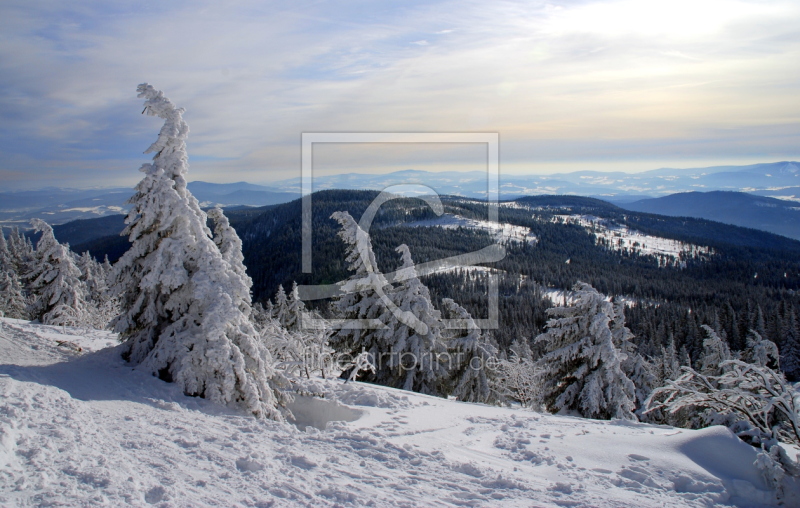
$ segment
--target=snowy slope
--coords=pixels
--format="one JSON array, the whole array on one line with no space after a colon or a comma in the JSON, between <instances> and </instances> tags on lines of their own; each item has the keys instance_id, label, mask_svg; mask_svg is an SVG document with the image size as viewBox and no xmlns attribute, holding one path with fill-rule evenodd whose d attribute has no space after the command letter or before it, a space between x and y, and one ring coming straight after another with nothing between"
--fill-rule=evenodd
<instances>
[{"instance_id":1,"label":"snowy slope","mask_svg":"<svg viewBox=\"0 0 800 508\"><path fill-rule=\"evenodd\" d=\"M120 359L113 335L41 326L7 319L0 321L0 506L262 506L586 506L599 507L764 505L772 499L753 464L756 452L721 427L695 431L655 426L544 415L525 410L467 404L363 384L319 379L297 384L306 393L324 394L324 398L299 397L293 407L298 426L257 420L181 394L170 385L130 368Z\"/></svg>"},{"instance_id":2,"label":"snowy slope","mask_svg":"<svg viewBox=\"0 0 800 508\"><path fill-rule=\"evenodd\" d=\"M493 236L498 243L519 242L525 242L535 244L537 240L536 236L532 234L530 228L506 223L499 223L483 220L472 219L450 214L443 214L442 216L435 219L417 221L406 224L407 227L440 227L444 229L457 229L461 227L469 229L476 229L485 231Z\"/></svg>"},{"instance_id":3,"label":"snowy slope","mask_svg":"<svg viewBox=\"0 0 800 508\"><path fill-rule=\"evenodd\" d=\"M685 260L695 258L706 259L715 253L712 248L704 246L699 246L675 240L652 236L631 229L625 226L614 223L606 219L589 215L555 215L552 220L557 223L576 224L583 227L594 235L597 243L605 246L610 249L625 252L634 252L644 255L654 256L658 258L660 267L673 264L685 265Z\"/></svg>"}]
</instances>

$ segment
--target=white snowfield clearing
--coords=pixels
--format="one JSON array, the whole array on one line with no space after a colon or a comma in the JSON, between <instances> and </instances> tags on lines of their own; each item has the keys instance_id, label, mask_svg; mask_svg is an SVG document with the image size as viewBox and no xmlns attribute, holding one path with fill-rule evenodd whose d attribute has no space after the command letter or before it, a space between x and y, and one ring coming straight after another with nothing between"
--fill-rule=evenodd
<instances>
[{"instance_id":1,"label":"white snowfield clearing","mask_svg":"<svg viewBox=\"0 0 800 508\"><path fill-rule=\"evenodd\" d=\"M122 362L112 334L47 327L8 319L0 320L0 506L221 506L228 507L305 506L310 507L363 506L662 507L761 506L774 502L753 463L757 453L721 426L697 431L622 422L608 422L539 414L526 410L468 404L358 383L317 379L297 383L303 392L324 394L324 398L299 397L293 405L297 425L261 421L180 393L173 387ZM59 345L64 340L81 348Z\"/></svg>"},{"instance_id":2,"label":"white snowfield clearing","mask_svg":"<svg viewBox=\"0 0 800 508\"><path fill-rule=\"evenodd\" d=\"M556 215L552 217L553 222L579 225L594 234L597 245L603 245L610 249L619 251L653 256L657 258L660 266L685 266L688 259L706 259L714 254L714 250L706 246L699 246L675 240L652 236L636 231L603 218L590 215Z\"/></svg>"},{"instance_id":3,"label":"white snowfield clearing","mask_svg":"<svg viewBox=\"0 0 800 508\"><path fill-rule=\"evenodd\" d=\"M440 227L446 229L456 229L460 227L471 229L479 229L487 232L494 237L498 243L519 242L523 242L534 244L538 241L537 237L531 233L530 228L506 223L499 223L488 221L466 218L459 215L443 214L442 216L435 219L411 222L405 225L409 227Z\"/></svg>"}]
</instances>

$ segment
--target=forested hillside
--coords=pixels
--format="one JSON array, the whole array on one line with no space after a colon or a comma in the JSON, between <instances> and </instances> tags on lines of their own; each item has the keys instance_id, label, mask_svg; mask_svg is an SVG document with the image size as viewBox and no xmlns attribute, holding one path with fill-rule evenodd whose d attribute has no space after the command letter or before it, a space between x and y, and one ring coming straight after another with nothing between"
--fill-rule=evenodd
<instances>
[{"instance_id":1,"label":"forested hillside","mask_svg":"<svg viewBox=\"0 0 800 508\"><path fill-rule=\"evenodd\" d=\"M600 200L569 196L526 197L500 206L499 221L529 229L536 242L505 241L506 258L490 265L500 280L500 328L492 333L502 350L518 338L531 339L541 332L547 319L545 313L561 293L579 281L589 283L602 293L627 299L627 321L643 354L656 354L671 341L695 362L701 355L704 323L717 328L735 351L744 348L747 332L753 328L788 352L787 337L799 337L797 318L800 313L800 243L780 236L699 219L675 218L628 211ZM245 263L253 282L254 299L261 302L273 296L279 284L330 284L347 279L344 248L336 236L337 224L330 217L333 212L346 209L357 219L376 196L376 191L322 191L313 195L313 274L301 274L301 200L267 208L234 210L226 213L242 239ZM387 202L377 213L370 232L378 263L384 273L398 269L395 247L406 242L417 264L477 250L496 242L489 230L463 227L453 228L433 227L438 216L421 200L403 199ZM682 259L680 253L671 264L634 247L611 248L588 227L562 219L569 216L586 216L605 220L652 237L709 248L713 255ZM424 278L435 301L451 297L463 305L477 318L487 318L486 272L472 269L431 274ZM445 215L486 220L488 207L480 201L449 197L443 199ZM100 258L107 253L112 257L127 248L126 238L107 237L74 247L79 251L87 249ZM309 303L325 314L327 301ZM800 369L787 372L791 377L800 375ZM785 360L786 370L797 362Z\"/></svg>"}]
</instances>

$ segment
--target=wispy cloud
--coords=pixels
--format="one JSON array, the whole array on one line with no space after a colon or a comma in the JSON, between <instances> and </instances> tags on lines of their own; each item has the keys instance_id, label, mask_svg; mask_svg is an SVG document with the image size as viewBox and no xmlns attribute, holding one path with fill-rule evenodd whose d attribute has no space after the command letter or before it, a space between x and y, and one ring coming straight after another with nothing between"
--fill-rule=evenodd
<instances>
[{"instance_id":1,"label":"wispy cloud","mask_svg":"<svg viewBox=\"0 0 800 508\"><path fill-rule=\"evenodd\" d=\"M800 39L796 34L800 10L795 2L689 1L492 2L380 3L368 8L361 4L183 1L146 5L136 2L37 2L6 0L0 7L0 180L9 185L35 185L45 178L57 184L89 185L126 183L139 179L136 170L159 127L157 119L143 117L134 87L144 80L165 91L186 113L192 131L189 146L194 179L266 181L299 171L299 139L303 131L500 131L502 162L505 171L557 170L588 165L648 169L657 162L718 161L797 158L800 109Z\"/></svg>"}]
</instances>

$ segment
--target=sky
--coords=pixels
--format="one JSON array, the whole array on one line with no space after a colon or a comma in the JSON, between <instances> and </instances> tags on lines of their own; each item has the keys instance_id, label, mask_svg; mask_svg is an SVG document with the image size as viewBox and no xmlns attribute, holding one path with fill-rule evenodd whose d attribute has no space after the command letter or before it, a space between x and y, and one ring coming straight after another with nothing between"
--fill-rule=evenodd
<instances>
[{"instance_id":1,"label":"sky","mask_svg":"<svg viewBox=\"0 0 800 508\"><path fill-rule=\"evenodd\" d=\"M132 185L141 178L138 168L150 158L143 154L162 126L159 119L141 115L143 101L136 97L136 85L147 81L184 109L189 127L190 180L268 182L300 176L301 132L497 132L500 138L501 174L539 174L585 170L637 172L662 167L697 167L800 159L800 2L711 0L620 0L547 2L465 1L416 2L234 1L74 1L3 0L0 4L0 188L7 190L60 186L81 188ZM486 162L482 146L363 146L315 148L315 169L320 175L341 172L384 172L403 169L474 170Z\"/></svg>"}]
</instances>

